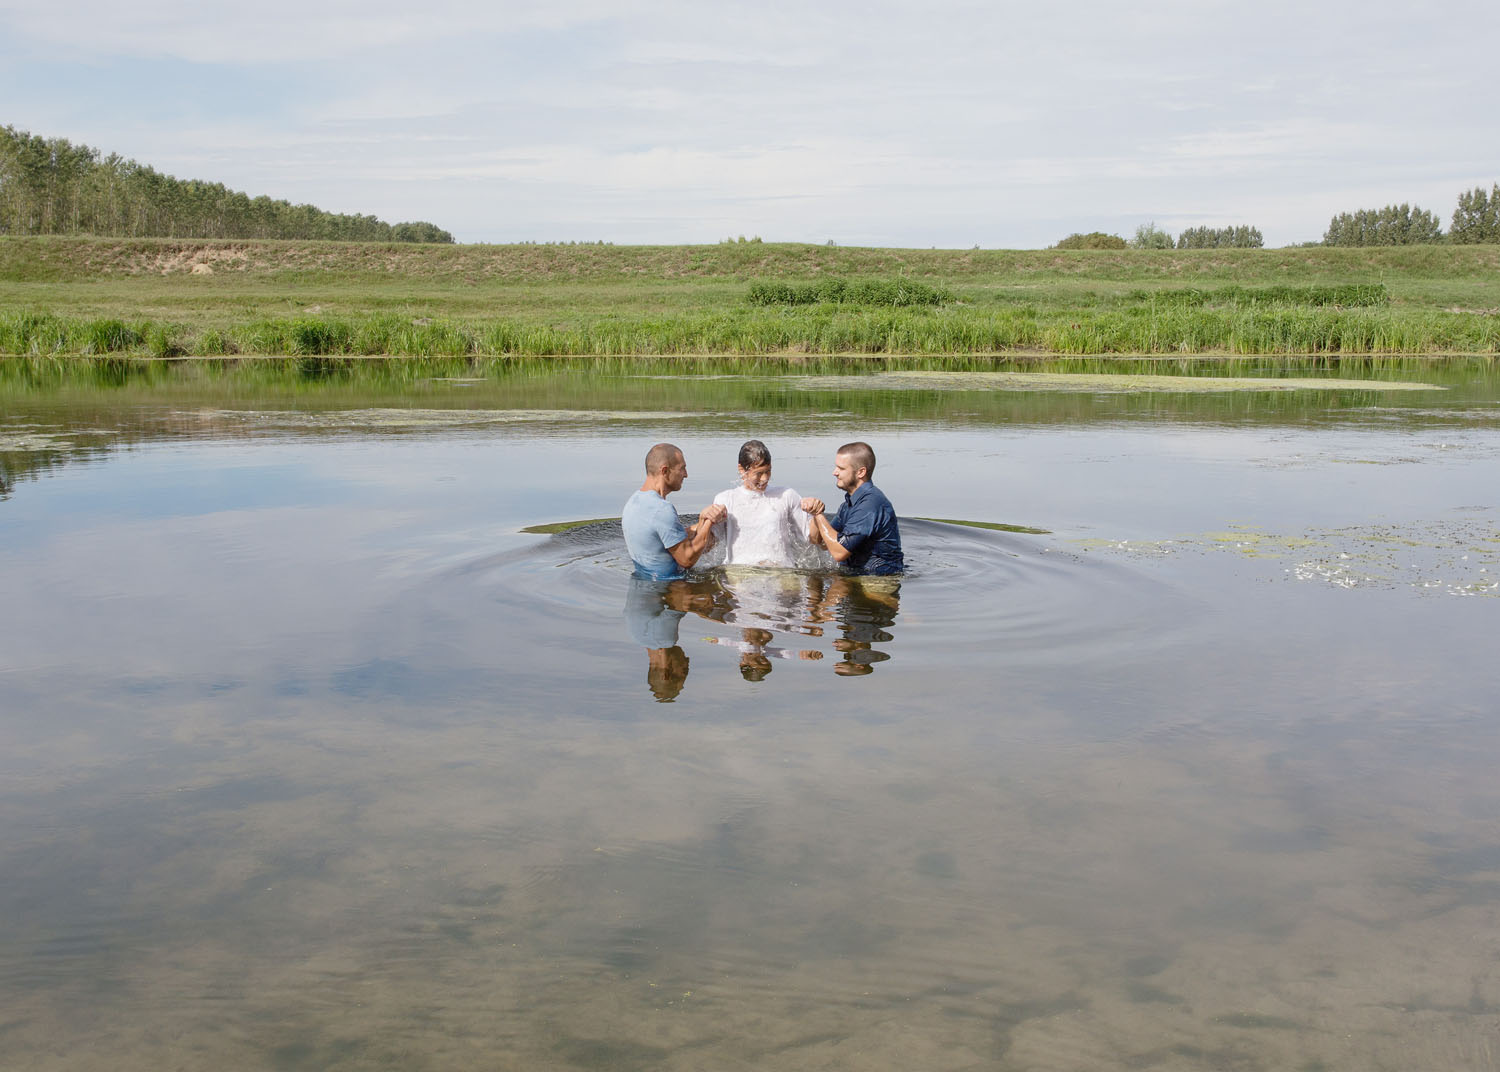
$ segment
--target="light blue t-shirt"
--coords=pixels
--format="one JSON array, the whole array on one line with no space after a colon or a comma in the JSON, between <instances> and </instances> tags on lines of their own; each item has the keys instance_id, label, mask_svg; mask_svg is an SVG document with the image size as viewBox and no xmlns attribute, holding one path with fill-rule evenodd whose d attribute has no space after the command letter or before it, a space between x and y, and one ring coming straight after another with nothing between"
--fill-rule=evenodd
<instances>
[{"instance_id":1,"label":"light blue t-shirt","mask_svg":"<svg viewBox=\"0 0 1500 1072\"><path fill-rule=\"evenodd\" d=\"M689 537L680 522L676 510L655 490L640 490L633 494L623 508L621 520L627 549L636 566L638 575L657 580L685 577L685 571L667 551Z\"/></svg>"},{"instance_id":2,"label":"light blue t-shirt","mask_svg":"<svg viewBox=\"0 0 1500 1072\"><path fill-rule=\"evenodd\" d=\"M679 626L686 612L673 609L667 606L665 597L672 582L650 580L634 574L629 580L624 611L626 626L632 638L646 649L662 649L679 645Z\"/></svg>"}]
</instances>

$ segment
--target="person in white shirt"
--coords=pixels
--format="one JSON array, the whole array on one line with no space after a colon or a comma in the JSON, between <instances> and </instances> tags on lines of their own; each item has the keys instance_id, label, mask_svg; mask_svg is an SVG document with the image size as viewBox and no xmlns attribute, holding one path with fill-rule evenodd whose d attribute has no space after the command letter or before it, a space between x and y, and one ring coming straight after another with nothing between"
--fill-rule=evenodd
<instances>
[{"instance_id":1,"label":"person in white shirt","mask_svg":"<svg viewBox=\"0 0 1500 1072\"><path fill-rule=\"evenodd\" d=\"M725 565L788 567L796 565L799 552L808 546L812 511L822 507L818 500L800 498L794 489L769 484L772 469L770 452L763 442L751 439L741 447L737 463L742 484L716 495L713 504L725 507L727 515L714 526L713 535L724 543L726 550Z\"/></svg>"}]
</instances>

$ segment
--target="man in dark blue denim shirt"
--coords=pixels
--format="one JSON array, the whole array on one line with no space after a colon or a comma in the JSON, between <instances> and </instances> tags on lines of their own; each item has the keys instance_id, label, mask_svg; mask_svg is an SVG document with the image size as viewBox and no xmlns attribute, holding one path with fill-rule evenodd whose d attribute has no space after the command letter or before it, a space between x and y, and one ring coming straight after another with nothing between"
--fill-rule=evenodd
<instances>
[{"instance_id":1,"label":"man in dark blue denim shirt","mask_svg":"<svg viewBox=\"0 0 1500 1072\"><path fill-rule=\"evenodd\" d=\"M904 561L896 515L888 499L871 481L876 462L873 450L867 443L855 442L840 447L835 458L834 476L836 484L845 494L845 500L831 520L825 515L822 502L813 510L814 540L828 550L842 571L862 574L889 575L904 572Z\"/></svg>"}]
</instances>

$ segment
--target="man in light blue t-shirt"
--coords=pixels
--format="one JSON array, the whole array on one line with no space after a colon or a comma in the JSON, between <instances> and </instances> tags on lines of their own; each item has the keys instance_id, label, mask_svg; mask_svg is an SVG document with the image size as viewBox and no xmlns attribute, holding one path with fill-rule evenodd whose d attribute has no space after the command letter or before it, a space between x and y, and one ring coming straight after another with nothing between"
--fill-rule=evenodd
<instances>
[{"instance_id":1,"label":"man in light blue t-shirt","mask_svg":"<svg viewBox=\"0 0 1500 1072\"><path fill-rule=\"evenodd\" d=\"M696 524L689 529L682 526L675 508L665 501L668 495L680 489L688 474L682 450L669 443L659 443L652 447L645 459L646 478L640 490L633 494L622 510L622 526L628 551L635 564L637 575L658 580L683 577L713 543L711 527L727 513L722 505L711 505L703 510Z\"/></svg>"}]
</instances>

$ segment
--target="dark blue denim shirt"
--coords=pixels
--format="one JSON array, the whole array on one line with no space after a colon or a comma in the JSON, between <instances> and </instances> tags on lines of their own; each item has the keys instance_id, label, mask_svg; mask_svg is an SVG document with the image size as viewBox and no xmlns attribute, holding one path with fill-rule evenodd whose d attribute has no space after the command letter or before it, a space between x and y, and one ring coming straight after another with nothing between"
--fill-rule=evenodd
<instances>
[{"instance_id":1,"label":"dark blue denim shirt","mask_svg":"<svg viewBox=\"0 0 1500 1072\"><path fill-rule=\"evenodd\" d=\"M829 523L839 532L839 543L851 553L840 567L847 572L880 575L896 574L904 571L904 561L896 515L890 502L880 490L868 481L846 496L844 502Z\"/></svg>"}]
</instances>

